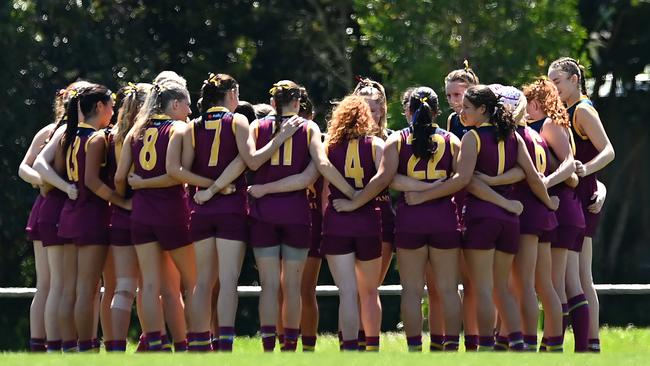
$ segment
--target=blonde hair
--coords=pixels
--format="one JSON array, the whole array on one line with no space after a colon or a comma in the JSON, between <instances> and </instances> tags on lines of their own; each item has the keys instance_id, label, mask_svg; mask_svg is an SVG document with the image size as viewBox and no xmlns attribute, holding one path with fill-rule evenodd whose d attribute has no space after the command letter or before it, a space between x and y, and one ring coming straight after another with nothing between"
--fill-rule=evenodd
<instances>
[{"instance_id":1,"label":"blonde hair","mask_svg":"<svg viewBox=\"0 0 650 366\"><path fill-rule=\"evenodd\" d=\"M142 139L144 129L148 124L152 114L163 113L170 103L175 100L189 100L189 93L187 89L183 84L176 80L168 79L164 79L161 83L154 83L147 93L144 103L138 113L133 126L134 136L139 139Z\"/></svg>"},{"instance_id":2,"label":"blonde hair","mask_svg":"<svg viewBox=\"0 0 650 366\"><path fill-rule=\"evenodd\" d=\"M116 144L122 143L128 133L134 125L138 113L140 109L144 104L147 95L153 86L152 84L144 83L133 84L129 83L129 85L123 88L124 97L122 100L122 106L119 110L116 124L113 130Z\"/></svg>"},{"instance_id":3,"label":"blonde hair","mask_svg":"<svg viewBox=\"0 0 650 366\"><path fill-rule=\"evenodd\" d=\"M376 121L380 130L380 134L382 138L386 138L384 129L385 130L387 126L387 101L385 89L381 83L368 78L361 78L352 93L352 95L363 96L380 103L382 110L382 115L379 121Z\"/></svg>"}]
</instances>

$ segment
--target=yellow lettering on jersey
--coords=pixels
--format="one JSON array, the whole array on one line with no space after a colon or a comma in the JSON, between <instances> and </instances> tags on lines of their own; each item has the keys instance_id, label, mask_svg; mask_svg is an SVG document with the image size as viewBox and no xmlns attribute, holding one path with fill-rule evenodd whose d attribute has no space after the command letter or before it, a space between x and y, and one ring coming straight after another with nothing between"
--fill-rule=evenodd
<instances>
[{"instance_id":1,"label":"yellow lettering on jersey","mask_svg":"<svg viewBox=\"0 0 650 366\"><path fill-rule=\"evenodd\" d=\"M143 147L139 155L139 162L143 169L148 171L153 170L156 165L157 159L157 155L155 146L158 136L158 128L147 128L144 135L143 140Z\"/></svg>"},{"instance_id":2,"label":"yellow lettering on jersey","mask_svg":"<svg viewBox=\"0 0 650 366\"><path fill-rule=\"evenodd\" d=\"M355 188L363 188L363 183L364 173L363 169L361 165L361 161L359 151L359 143L358 139L353 139L348 142L348 146L346 152L345 164L344 173L345 177L354 179L355 184Z\"/></svg>"},{"instance_id":3,"label":"yellow lettering on jersey","mask_svg":"<svg viewBox=\"0 0 650 366\"><path fill-rule=\"evenodd\" d=\"M421 159L412 154L407 163L407 176L420 180L428 179L429 180L434 180L446 178L447 174L446 170L436 170L438 164L444 155L446 148L444 137L438 134L434 134L431 138L437 145L436 150L427 163L427 167L426 171L422 170L415 170L415 168ZM410 135L407 140L407 144L412 144L412 139Z\"/></svg>"},{"instance_id":4,"label":"yellow lettering on jersey","mask_svg":"<svg viewBox=\"0 0 650 366\"><path fill-rule=\"evenodd\" d=\"M216 120L205 121L205 126L206 130L214 130L214 135L213 142L211 146L211 151L208 166L212 167L217 165L219 152L220 140L221 127L222 127L221 119Z\"/></svg>"},{"instance_id":5,"label":"yellow lettering on jersey","mask_svg":"<svg viewBox=\"0 0 650 366\"><path fill-rule=\"evenodd\" d=\"M505 141L502 140L498 142L498 147L497 145L498 151L498 166L497 175L499 175L503 174L505 167Z\"/></svg>"},{"instance_id":6,"label":"yellow lettering on jersey","mask_svg":"<svg viewBox=\"0 0 650 366\"><path fill-rule=\"evenodd\" d=\"M540 136L533 136L533 141L535 153L535 161L536 167L538 172L543 173L546 171L547 162L546 153L542 145L543 142Z\"/></svg>"},{"instance_id":7,"label":"yellow lettering on jersey","mask_svg":"<svg viewBox=\"0 0 650 366\"><path fill-rule=\"evenodd\" d=\"M76 136L74 140L72 145L68 147L66 154L66 167L68 179L73 182L79 182L79 166L77 156L81 144L81 140L79 136Z\"/></svg>"},{"instance_id":8,"label":"yellow lettering on jersey","mask_svg":"<svg viewBox=\"0 0 650 366\"><path fill-rule=\"evenodd\" d=\"M287 166L291 166L292 162L292 142L293 136L284 142L281 148L283 152L283 164L281 165ZM280 149L277 149L272 155L270 164L273 166L280 166Z\"/></svg>"}]
</instances>

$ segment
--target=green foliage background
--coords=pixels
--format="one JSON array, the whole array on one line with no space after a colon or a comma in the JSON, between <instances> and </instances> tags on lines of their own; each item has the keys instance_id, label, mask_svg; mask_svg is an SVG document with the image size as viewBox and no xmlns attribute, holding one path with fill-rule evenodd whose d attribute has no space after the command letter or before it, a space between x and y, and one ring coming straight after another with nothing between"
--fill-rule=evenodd
<instances>
[{"instance_id":1,"label":"green foliage background","mask_svg":"<svg viewBox=\"0 0 650 366\"><path fill-rule=\"evenodd\" d=\"M562 55L578 56L590 69L597 88L610 86L607 97L593 96L617 152L617 160L601 175L609 190L600 231L595 243L594 260L596 283L645 283L650 281L649 236L643 225L650 222L650 187L647 166L649 132L644 124L648 115L648 84L633 79L650 64L650 31L646 23L650 16L650 2L641 0L627 1L478 0L456 1L428 0L346 1L342 0L190 1L163 0L154 2L139 0L7 0L0 4L0 114L2 118L0 150L0 287L35 285L31 245L25 240L23 228L36 192L17 177L17 168L35 132L52 119L51 103L56 90L79 78L103 83L114 90L130 81L150 81L160 70L175 70L186 78L194 99L207 72L226 72L236 77L241 85L241 98L255 103L268 101L267 89L275 81L288 78L306 85L317 106L316 120L324 127L331 101L341 98L353 88L355 75L372 76L385 84L390 101L390 126L397 129L405 124L398 101L404 87L427 84L436 90L445 106L443 77L468 59L483 81L520 85L544 73L550 61ZM0 349L25 348L28 334L28 300L0 299ZM647 324L650 320L644 309L644 299L621 296L602 300L602 317L605 322ZM256 301L241 301L237 331L251 335L257 329ZM321 329L332 330L336 327L336 299L321 299ZM392 330L399 321L399 298L386 298L384 302L384 328ZM257 276L251 256L247 256L241 284L256 284ZM400 279L393 268L387 281L396 284ZM320 283L333 283L325 267ZM614 82L606 84L608 74Z\"/></svg>"}]
</instances>

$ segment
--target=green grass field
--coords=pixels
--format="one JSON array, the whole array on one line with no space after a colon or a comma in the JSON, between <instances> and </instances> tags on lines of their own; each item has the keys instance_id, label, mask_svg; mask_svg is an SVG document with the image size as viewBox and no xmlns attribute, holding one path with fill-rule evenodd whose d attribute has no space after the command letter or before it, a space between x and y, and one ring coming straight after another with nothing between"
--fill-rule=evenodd
<instances>
[{"instance_id":1,"label":"green grass field","mask_svg":"<svg viewBox=\"0 0 650 366\"><path fill-rule=\"evenodd\" d=\"M280 353L278 349L273 355L262 353L260 338L238 337L235 342L235 351L231 354L131 354L135 345L131 345L127 355L109 355L104 353L87 355L33 355L25 353L4 353L0 355L0 365L7 366L19 365L70 366L83 366L95 364L125 366L129 365L148 366L161 366L170 365L193 366L217 365L221 366L242 365L285 366L285 365L334 366L350 365L361 366L365 364L377 365L407 365L411 366L428 365L481 365L517 366L538 365L633 365L637 366L650 364L650 329L622 328L604 328L601 334L601 341L603 352L599 355L573 353L572 336L568 332L564 354L502 353L431 353L427 351L417 354L406 352L404 336L399 333L383 333L380 353L342 353L338 351L338 341L335 336L320 336L316 353L300 353L292 354ZM428 347L427 337L423 337L425 347Z\"/></svg>"}]
</instances>

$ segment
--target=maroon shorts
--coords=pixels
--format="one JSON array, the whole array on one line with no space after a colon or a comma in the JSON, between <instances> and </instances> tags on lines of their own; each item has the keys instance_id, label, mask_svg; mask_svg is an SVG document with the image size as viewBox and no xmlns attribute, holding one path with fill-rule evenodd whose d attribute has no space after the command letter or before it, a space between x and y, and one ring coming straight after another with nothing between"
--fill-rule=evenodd
<instances>
[{"instance_id":1,"label":"maroon shorts","mask_svg":"<svg viewBox=\"0 0 650 366\"><path fill-rule=\"evenodd\" d=\"M544 231L540 233L538 242L541 243L551 243L555 241L557 237L557 228L553 229Z\"/></svg>"},{"instance_id":2,"label":"maroon shorts","mask_svg":"<svg viewBox=\"0 0 650 366\"><path fill-rule=\"evenodd\" d=\"M109 245L109 232L108 227L85 227L81 232L79 236L75 237L72 241L76 246L95 245Z\"/></svg>"},{"instance_id":3,"label":"maroon shorts","mask_svg":"<svg viewBox=\"0 0 650 366\"><path fill-rule=\"evenodd\" d=\"M250 218L250 245L254 248L271 247L283 244L296 248L303 249L308 249L310 245L311 234L309 225L293 224L276 224L260 221L254 218Z\"/></svg>"},{"instance_id":4,"label":"maroon shorts","mask_svg":"<svg viewBox=\"0 0 650 366\"><path fill-rule=\"evenodd\" d=\"M395 237L395 247L403 249L417 249L426 245L438 249L452 249L461 247L461 233L457 230L448 232L434 233L427 234L419 233L396 232Z\"/></svg>"},{"instance_id":5,"label":"maroon shorts","mask_svg":"<svg viewBox=\"0 0 650 366\"><path fill-rule=\"evenodd\" d=\"M363 261L373 260L382 256L382 246L381 237L377 236L365 237L334 236L325 234L322 239L321 253L324 255L342 255L344 254L355 253L357 259Z\"/></svg>"},{"instance_id":6,"label":"maroon shorts","mask_svg":"<svg viewBox=\"0 0 650 366\"><path fill-rule=\"evenodd\" d=\"M308 257L319 258L324 258L321 252L322 232L322 215L312 212L312 221L311 232L310 247L308 253Z\"/></svg>"},{"instance_id":7,"label":"maroon shorts","mask_svg":"<svg viewBox=\"0 0 650 366\"><path fill-rule=\"evenodd\" d=\"M191 244L191 241L189 237L189 228L185 225L179 225L157 226L133 222L131 223L131 235L132 243L135 245L143 244L153 242L158 242L163 250L173 250Z\"/></svg>"},{"instance_id":8,"label":"maroon shorts","mask_svg":"<svg viewBox=\"0 0 650 366\"><path fill-rule=\"evenodd\" d=\"M387 242L393 244L395 240L395 232L394 234L395 226L395 213L390 206L388 207L380 207L381 213L382 242Z\"/></svg>"},{"instance_id":9,"label":"maroon shorts","mask_svg":"<svg viewBox=\"0 0 650 366\"><path fill-rule=\"evenodd\" d=\"M514 255L518 252L520 231L519 230L519 223L515 222L489 218L476 218L466 222L465 236L462 244L463 249L473 249L486 250L493 249Z\"/></svg>"},{"instance_id":10,"label":"maroon shorts","mask_svg":"<svg viewBox=\"0 0 650 366\"><path fill-rule=\"evenodd\" d=\"M573 226L565 226L561 225L556 228L555 232L555 239L551 243L552 248L561 248L579 252L582 250L582 246L584 235L584 229Z\"/></svg>"},{"instance_id":11,"label":"maroon shorts","mask_svg":"<svg viewBox=\"0 0 650 366\"><path fill-rule=\"evenodd\" d=\"M584 232L584 236L593 238L597 231L600 220L600 213L595 214L590 212L585 207L584 212L585 221L586 227Z\"/></svg>"},{"instance_id":12,"label":"maroon shorts","mask_svg":"<svg viewBox=\"0 0 650 366\"><path fill-rule=\"evenodd\" d=\"M51 246L63 245L71 242L63 238L58 235L58 225L55 223L43 222L39 222L38 225L39 234L44 247Z\"/></svg>"},{"instance_id":13,"label":"maroon shorts","mask_svg":"<svg viewBox=\"0 0 650 366\"><path fill-rule=\"evenodd\" d=\"M190 222L190 239L194 242L214 237L222 239L246 242L248 239L248 223L246 215L230 213L215 214L209 215L203 214L199 214L192 212Z\"/></svg>"},{"instance_id":14,"label":"maroon shorts","mask_svg":"<svg viewBox=\"0 0 650 366\"><path fill-rule=\"evenodd\" d=\"M131 231L130 229L115 227L109 227L109 244L115 246L129 246L133 245L131 235Z\"/></svg>"},{"instance_id":15,"label":"maroon shorts","mask_svg":"<svg viewBox=\"0 0 650 366\"><path fill-rule=\"evenodd\" d=\"M44 201L43 197L39 194L36 198L29 215L27 223L25 230L29 241L40 241L41 239L38 228L38 219L40 210L42 205Z\"/></svg>"}]
</instances>

